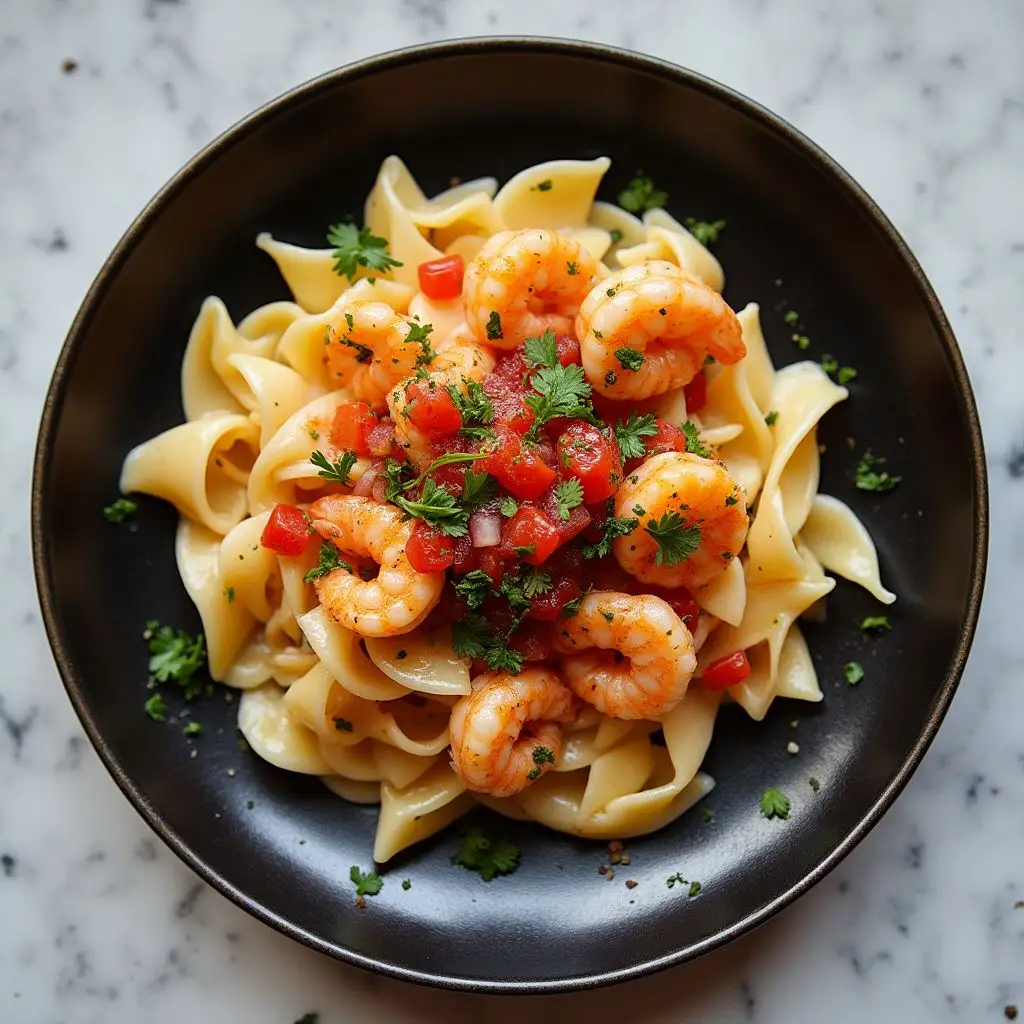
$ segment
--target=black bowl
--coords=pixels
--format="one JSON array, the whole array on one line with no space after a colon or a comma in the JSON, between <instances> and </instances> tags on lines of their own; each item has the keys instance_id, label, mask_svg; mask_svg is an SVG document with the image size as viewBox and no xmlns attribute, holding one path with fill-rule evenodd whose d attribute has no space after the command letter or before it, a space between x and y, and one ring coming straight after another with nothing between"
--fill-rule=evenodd
<instances>
[{"instance_id":1,"label":"black bowl","mask_svg":"<svg viewBox=\"0 0 1024 1024\"><path fill-rule=\"evenodd\" d=\"M199 875L260 919L326 954L397 977L482 992L573 989L629 978L706 953L768 918L822 878L876 823L915 769L947 709L964 666L978 615L987 546L986 477L978 418L960 352L929 283L890 223L842 169L785 123L748 100L690 72L632 53L556 40L473 40L411 49L362 62L308 83L244 120L203 151L164 188L127 232L95 281L70 331L45 402L32 494L35 568L48 635L70 698L108 770L149 823ZM825 418L822 489L851 503L877 542L886 581L899 594L889 635L865 641L857 622L880 609L862 590L840 581L825 623L806 630L827 699L822 705L777 704L759 725L734 708L723 711L705 767L716 779L713 822L691 813L656 835L629 844L633 862L610 883L596 872L608 851L534 827L499 824L525 851L519 872L487 884L449 861L459 842L452 829L388 865L385 888L364 910L354 909L349 865L369 866L376 810L345 804L316 783L272 768L236 745L233 704L214 699L202 712L207 731L194 758L180 731L145 718L146 653L139 635L148 617L196 630L199 622L174 570L172 509L155 500L143 500L136 530L114 529L99 513L115 494L122 457L131 446L180 421L179 367L189 328L204 295L221 295L235 318L287 292L270 260L252 244L261 229L304 244L321 245L327 224L359 208L383 156L402 154L429 193L453 176L507 175L540 159L609 155L615 161L602 192L610 198L640 166L669 191L674 213L729 222L718 247L733 304L760 301L771 352L780 364L803 356L792 344L782 311L798 309L815 348L859 369L851 399ZM882 497L855 491L849 438L888 457L901 487ZM786 790L794 804L788 822L761 817L758 798L767 785ZM704 885L695 900L665 882L677 870ZM855 657L867 674L857 688L842 683L842 664ZM785 753L796 736L800 756Z\"/></svg>"}]
</instances>

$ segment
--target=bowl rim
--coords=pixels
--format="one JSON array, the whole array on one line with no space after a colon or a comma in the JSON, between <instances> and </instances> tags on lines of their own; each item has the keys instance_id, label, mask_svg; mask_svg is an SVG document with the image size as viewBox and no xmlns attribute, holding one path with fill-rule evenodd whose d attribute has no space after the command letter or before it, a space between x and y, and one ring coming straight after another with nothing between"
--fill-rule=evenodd
<instances>
[{"instance_id":1,"label":"bowl rim","mask_svg":"<svg viewBox=\"0 0 1024 1024\"><path fill-rule=\"evenodd\" d=\"M871 197L837 161L780 116L741 93L686 67L625 48L562 38L524 35L467 37L411 46L376 54L329 71L296 86L252 111L213 139L168 180L138 214L107 257L85 295L61 348L44 402L34 456L31 489L31 526L33 569L46 634L67 695L102 763L143 819L184 863L215 889L257 919L314 950L347 963L396 979L448 989L484 993L517 994L579 991L638 978L709 953L770 919L818 883L860 843L900 794L930 746L949 707L965 667L977 625L986 570L989 524L987 468L978 411L963 357L937 295L906 242ZM775 899L718 932L659 957L607 971L568 978L493 981L408 968L373 957L319 937L253 899L212 868L171 829L118 762L83 694L75 666L62 636L44 525L50 501L48 466L69 381L81 343L108 288L150 224L195 177L233 145L293 105L334 88L338 83L352 81L408 64L470 54L501 54L530 52L610 63L654 76L713 97L785 139L838 185L868 216L909 271L944 348L966 414L971 454L976 521L973 539L972 578L961 635L919 737L892 778L853 829L811 871Z\"/></svg>"}]
</instances>

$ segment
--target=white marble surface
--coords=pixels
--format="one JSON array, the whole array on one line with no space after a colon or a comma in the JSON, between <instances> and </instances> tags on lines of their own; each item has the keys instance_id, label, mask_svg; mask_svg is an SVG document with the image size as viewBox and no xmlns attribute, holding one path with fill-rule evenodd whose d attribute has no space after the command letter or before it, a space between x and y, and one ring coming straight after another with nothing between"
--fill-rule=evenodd
<instances>
[{"instance_id":1,"label":"white marble surface","mask_svg":"<svg viewBox=\"0 0 1024 1024\"><path fill-rule=\"evenodd\" d=\"M1024 61L1024 6L1016 0L873 0L662 2L397 0L4 0L0 4L0 416L6 441L0 450L0 474L12 493L0 507L3 582L0 591L0 1020L7 1022L247 1021L286 1024L313 1010L324 1024L342 1021L538 1020L653 1021L1001 1021L1005 1006L1024 1000L1024 887L1024 687L1016 586L1024 563L1024 417L1016 378L1023 365L1018 309L1024 262ZM987 602L971 663L952 712L918 774L878 829L815 891L760 931L697 964L605 992L521 1002L420 990L339 966L275 934L205 887L150 834L97 762L62 692L43 636L31 578L26 514L31 450L42 397L63 335L99 263L143 203L194 151L254 106L336 64L391 47L454 35L526 32L582 37L635 47L696 68L763 101L826 146L881 203L922 259L961 339L981 404L991 466L994 530Z\"/></svg>"}]
</instances>

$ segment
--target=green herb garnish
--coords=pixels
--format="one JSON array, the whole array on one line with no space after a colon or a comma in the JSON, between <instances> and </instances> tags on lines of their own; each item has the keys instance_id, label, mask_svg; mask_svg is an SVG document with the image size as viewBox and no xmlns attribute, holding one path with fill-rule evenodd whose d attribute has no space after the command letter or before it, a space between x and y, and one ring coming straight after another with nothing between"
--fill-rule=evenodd
<instances>
[{"instance_id":1,"label":"green herb garnish","mask_svg":"<svg viewBox=\"0 0 1024 1024\"><path fill-rule=\"evenodd\" d=\"M335 462L331 463L321 450L315 450L310 457L310 461L318 470L318 476L326 480L338 483L344 486L348 486L351 471L359 457L352 451L344 451Z\"/></svg>"},{"instance_id":2,"label":"green herb garnish","mask_svg":"<svg viewBox=\"0 0 1024 1024\"><path fill-rule=\"evenodd\" d=\"M369 227L357 228L354 223L330 225L327 237L328 244L333 248L334 272L353 281L360 267L382 272L386 272L392 268L402 266L401 262L393 258L387 251L388 241L384 238L373 235Z\"/></svg>"},{"instance_id":3,"label":"green herb garnish","mask_svg":"<svg viewBox=\"0 0 1024 1024\"><path fill-rule=\"evenodd\" d=\"M658 546L655 558L656 564L669 566L682 563L698 550L701 542L701 528L697 522L687 527L683 518L678 512L670 511L664 513L658 521L650 519L644 531L655 540Z\"/></svg>"},{"instance_id":4,"label":"green herb garnish","mask_svg":"<svg viewBox=\"0 0 1024 1024\"><path fill-rule=\"evenodd\" d=\"M777 817L781 819L788 819L791 805L789 798L779 790L775 788L768 788L763 793L760 802L760 809L766 818Z\"/></svg>"},{"instance_id":5,"label":"green herb garnish","mask_svg":"<svg viewBox=\"0 0 1024 1024\"><path fill-rule=\"evenodd\" d=\"M338 569L343 569L352 574L353 569L350 563L340 557L339 550L330 542L325 540L320 543L318 565L305 573L303 579L307 583L323 577Z\"/></svg>"},{"instance_id":6,"label":"green herb garnish","mask_svg":"<svg viewBox=\"0 0 1024 1024\"><path fill-rule=\"evenodd\" d=\"M643 354L633 349L626 347L615 349L614 355L623 370L636 371L642 367L645 358Z\"/></svg>"},{"instance_id":7,"label":"green herb garnish","mask_svg":"<svg viewBox=\"0 0 1024 1024\"><path fill-rule=\"evenodd\" d=\"M688 216L684 221L686 227L699 243L707 247L718 242L720 234L727 226L725 220L716 220L712 222L701 221Z\"/></svg>"},{"instance_id":8,"label":"green herb garnish","mask_svg":"<svg viewBox=\"0 0 1024 1024\"><path fill-rule=\"evenodd\" d=\"M652 179L639 170L636 175L618 195L618 205L627 211L635 214L644 212L651 209L664 207L668 198L667 191L655 188Z\"/></svg>"},{"instance_id":9,"label":"green herb garnish","mask_svg":"<svg viewBox=\"0 0 1024 1024\"><path fill-rule=\"evenodd\" d=\"M103 509L104 518L109 522L115 524L121 524L134 516L138 508L137 502L121 497Z\"/></svg>"},{"instance_id":10,"label":"green herb garnish","mask_svg":"<svg viewBox=\"0 0 1024 1024\"><path fill-rule=\"evenodd\" d=\"M489 881L500 875L505 875L514 872L519 864L521 852L519 847L503 838L491 839L480 828L474 827L467 832L459 851L453 858L453 863L479 873L482 880Z\"/></svg>"}]
</instances>

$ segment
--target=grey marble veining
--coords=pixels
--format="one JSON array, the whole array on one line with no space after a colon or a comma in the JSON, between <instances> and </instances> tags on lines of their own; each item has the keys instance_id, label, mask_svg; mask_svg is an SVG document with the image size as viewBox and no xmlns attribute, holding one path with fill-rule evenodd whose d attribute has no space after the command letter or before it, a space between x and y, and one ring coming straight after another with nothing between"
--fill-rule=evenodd
<instances>
[{"instance_id":1,"label":"grey marble veining","mask_svg":"<svg viewBox=\"0 0 1024 1024\"><path fill-rule=\"evenodd\" d=\"M1024 272L1024 60L1024 6L1014 0L876 0L661 2L412 0L2 0L0 17L0 414L5 436L0 467L10 497L0 505L0 627L5 659L0 692L0 1022L246 1021L286 1024L314 1010L325 1024L341 1021L519 1020L525 1011L540 1024L573 1016L601 1021L980 1021L1004 1019L1005 1008L1024 999L1024 820L1024 658L1019 640L1019 578L1024 565L1024 415L1017 378L1024 368L1018 300ZM605 992L518 1002L418 990L336 965L257 924L200 882L149 833L99 765L60 688L40 624L30 572L27 520L31 451L42 398L64 332L101 261L145 201L194 151L253 107L305 78L372 52L429 39L485 33L561 34L629 46L694 67L755 97L807 132L853 173L895 221L925 265L961 340L981 405L992 473L993 545L986 604L971 663L951 713L917 776L878 828L814 892L759 931L700 963Z\"/></svg>"}]
</instances>

